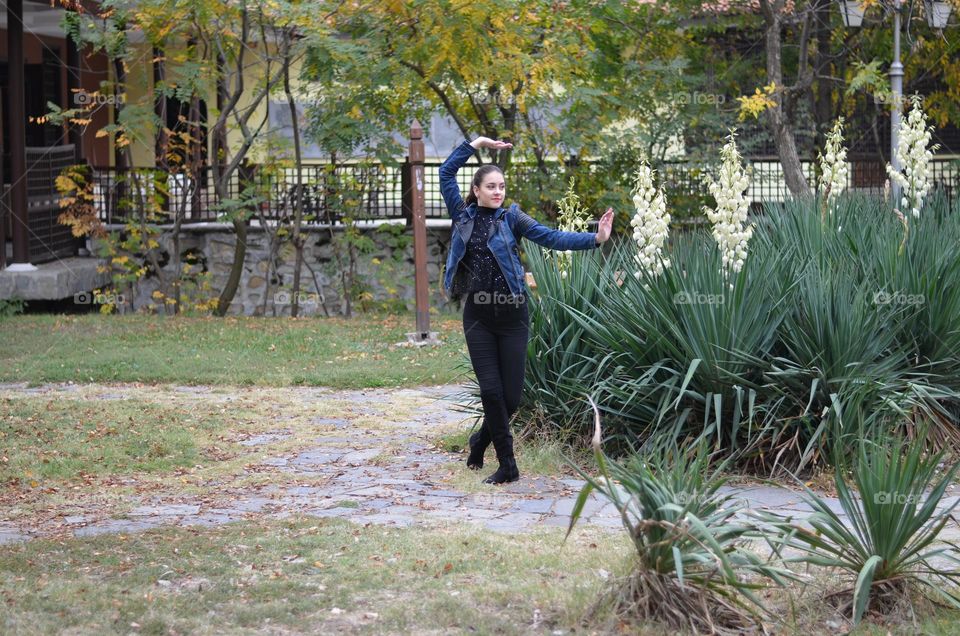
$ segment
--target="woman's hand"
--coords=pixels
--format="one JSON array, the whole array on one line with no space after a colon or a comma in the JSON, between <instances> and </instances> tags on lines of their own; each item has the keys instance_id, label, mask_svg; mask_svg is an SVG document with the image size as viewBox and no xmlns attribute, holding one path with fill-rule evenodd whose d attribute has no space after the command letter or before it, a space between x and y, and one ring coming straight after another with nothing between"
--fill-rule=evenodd
<instances>
[{"instance_id":1,"label":"woman's hand","mask_svg":"<svg viewBox=\"0 0 960 636\"><path fill-rule=\"evenodd\" d=\"M606 242L610 237L612 230L612 225L614 214L612 208L608 208L599 221L598 230L596 234L596 240L600 243Z\"/></svg>"},{"instance_id":2,"label":"woman's hand","mask_svg":"<svg viewBox=\"0 0 960 636\"><path fill-rule=\"evenodd\" d=\"M497 150L512 148L512 143L504 141L491 139L487 137L479 136L469 144L477 149L482 148L487 148Z\"/></svg>"}]
</instances>

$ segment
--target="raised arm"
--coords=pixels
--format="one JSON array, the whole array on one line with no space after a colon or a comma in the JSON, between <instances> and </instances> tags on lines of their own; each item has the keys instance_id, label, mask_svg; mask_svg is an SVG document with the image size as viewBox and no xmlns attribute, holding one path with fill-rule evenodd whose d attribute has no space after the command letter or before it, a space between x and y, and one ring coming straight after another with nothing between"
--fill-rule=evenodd
<instances>
[{"instance_id":1,"label":"raised arm","mask_svg":"<svg viewBox=\"0 0 960 636\"><path fill-rule=\"evenodd\" d=\"M441 193L451 218L456 221L463 203L463 199L456 177L458 170L465 165L476 149L467 141L463 141L439 167L439 176Z\"/></svg>"}]
</instances>

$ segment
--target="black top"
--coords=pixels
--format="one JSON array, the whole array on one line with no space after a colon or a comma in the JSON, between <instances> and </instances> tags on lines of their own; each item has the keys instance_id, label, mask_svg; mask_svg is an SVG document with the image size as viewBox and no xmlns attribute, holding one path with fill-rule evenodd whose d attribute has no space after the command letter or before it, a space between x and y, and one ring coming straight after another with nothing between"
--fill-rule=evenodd
<instances>
[{"instance_id":1,"label":"black top","mask_svg":"<svg viewBox=\"0 0 960 636\"><path fill-rule=\"evenodd\" d=\"M492 252L487 245L490 233L494 231L495 223L494 219L497 209L478 206L471 235L466 247L466 251L460 263L465 275L461 280L463 285L455 293L472 293L480 291L507 294L511 293L500 266Z\"/></svg>"}]
</instances>

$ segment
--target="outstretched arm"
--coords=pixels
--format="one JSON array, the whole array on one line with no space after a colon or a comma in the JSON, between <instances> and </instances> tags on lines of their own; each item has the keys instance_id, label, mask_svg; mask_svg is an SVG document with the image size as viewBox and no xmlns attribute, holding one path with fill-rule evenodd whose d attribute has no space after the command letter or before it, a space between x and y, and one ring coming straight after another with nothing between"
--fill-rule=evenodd
<instances>
[{"instance_id":1,"label":"outstretched arm","mask_svg":"<svg viewBox=\"0 0 960 636\"><path fill-rule=\"evenodd\" d=\"M604 242L609 239L612 227L613 211L610 207L601 218L597 232L568 232L551 229L541 224L531 217L517 208L517 234L550 249L561 250L584 250L598 247Z\"/></svg>"},{"instance_id":2,"label":"outstretched arm","mask_svg":"<svg viewBox=\"0 0 960 636\"><path fill-rule=\"evenodd\" d=\"M482 148L503 149L512 147L511 143L480 136L471 142L465 141L460 144L443 163L439 169L441 193L451 218L456 221L463 203L463 199L456 178L459 169L464 166L477 149Z\"/></svg>"}]
</instances>

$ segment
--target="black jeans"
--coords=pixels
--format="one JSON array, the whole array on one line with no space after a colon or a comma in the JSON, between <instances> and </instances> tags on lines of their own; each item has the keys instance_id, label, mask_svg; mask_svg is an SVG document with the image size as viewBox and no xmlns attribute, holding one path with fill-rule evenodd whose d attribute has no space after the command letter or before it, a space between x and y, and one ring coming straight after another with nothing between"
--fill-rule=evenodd
<instances>
[{"instance_id":1,"label":"black jeans","mask_svg":"<svg viewBox=\"0 0 960 636\"><path fill-rule=\"evenodd\" d=\"M529 317L526 296L510 297L502 294L468 293L463 315L463 327L471 362L479 384L484 411L484 418L477 446L485 449L492 440L499 459L513 456L513 439L509 426L509 419L517 410L522 394L529 327Z\"/></svg>"}]
</instances>

